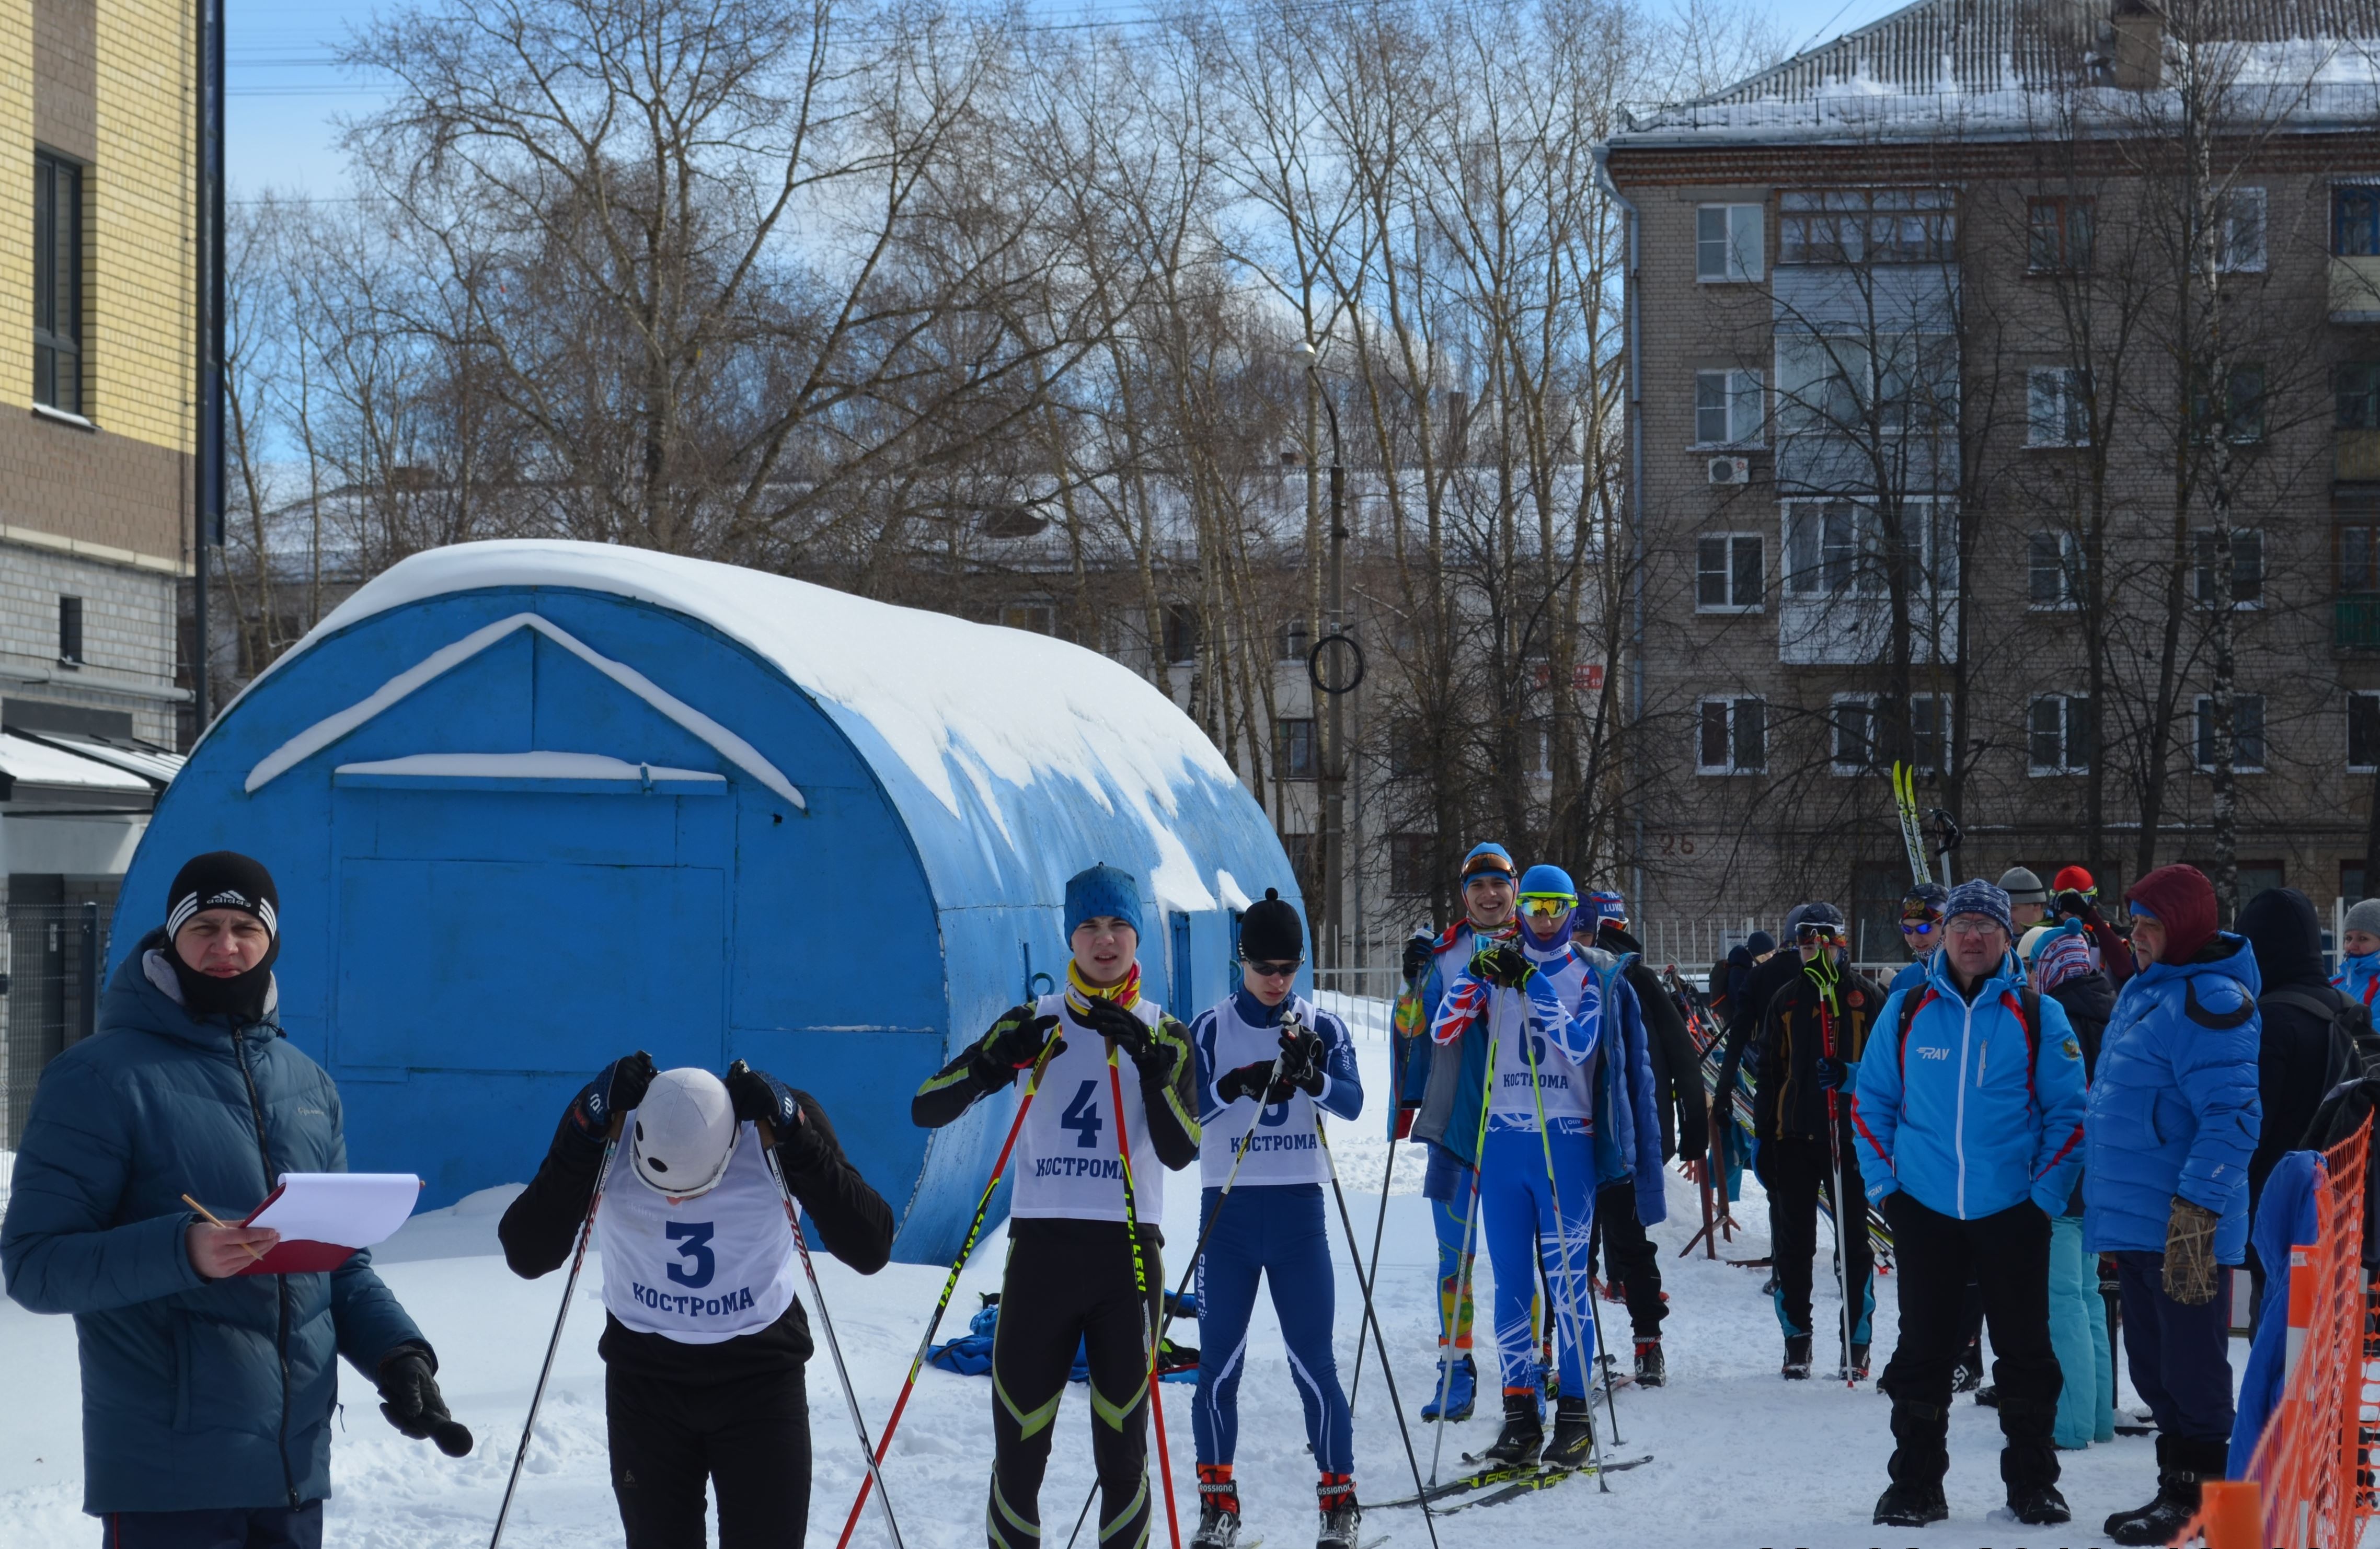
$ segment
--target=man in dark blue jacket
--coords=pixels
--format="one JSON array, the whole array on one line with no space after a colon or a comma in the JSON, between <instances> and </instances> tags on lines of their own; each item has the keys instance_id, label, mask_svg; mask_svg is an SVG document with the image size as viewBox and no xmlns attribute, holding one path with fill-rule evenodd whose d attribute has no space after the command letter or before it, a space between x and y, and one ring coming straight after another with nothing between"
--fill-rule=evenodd
<instances>
[{"instance_id":1,"label":"man in dark blue jacket","mask_svg":"<svg viewBox=\"0 0 2380 1549\"><path fill-rule=\"evenodd\" d=\"M2216 899L2209 880L2192 866L2169 865L2145 875L2125 894L2134 918L2131 947L2140 971L2124 985L2105 1034L2090 1095L2084 1229L2085 1252L2114 1254L2119 1271L2123 1330L2130 1374L2158 1425L2159 1493L2151 1503L2107 1518L2103 1530L2117 1544L2164 1544L2196 1510L2204 1480L2224 1478L2234 1410L2228 1349L2228 1267L2240 1264L2247 1245L2251 1165L2260 1134L2258 964L2245 938L2217 930Z\"/></svg>"},{"instance_id":2,"label":"man in dark blue jacket","mask_svg":"<svg viewBox=\"0 0 2380 1549\"><path fill-rule=\"evenodd\" d=\"M274 1022L278 897L263 865L223 851L192 859L172 884L165 927L150 933L122 964L99 1007L97 1034L55 1059L38 1086L19 1151L0 1249L9 1296L32 1312L74 1314L81 1362L86 1511L104 1519L107 1549L314 1549L321 1543L339 1355L378 1382L392 1423L459 1457L471 1444L439 1396L431 1350L360 1252L330 1274L238 1274L277 1240L275 1233L209 1225L182 1201L186 1192L226 1220L247 1216L285 1172L346 1171L338 1093L325 1071L286 1042Z\"/></svg>"}]
</instances>

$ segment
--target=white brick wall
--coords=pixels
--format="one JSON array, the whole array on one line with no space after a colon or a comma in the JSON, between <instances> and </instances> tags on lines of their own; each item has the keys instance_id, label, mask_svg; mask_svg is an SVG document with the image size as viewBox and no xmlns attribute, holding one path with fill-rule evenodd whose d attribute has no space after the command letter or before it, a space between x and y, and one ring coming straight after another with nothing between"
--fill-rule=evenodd
<instances>
[{"instance_id":1,"label":"white brick wall","mask_svg":"<svg viewBox=\"0 0 2380 1549\"><path fill-rule=\"evenodd\" d=\"M107 691L110 682L128 682L161 689L173 684L176 655L176 583L173 576L0 542L0 670L46 670L55 674L52 683L21 684L0 675L0 696L18 690L30 696L132 712L136 734L170 748L176 740L173 702ZM83 598L83 668L79 672L57 661L60 595Z\"/></svg>"}]
</instances>

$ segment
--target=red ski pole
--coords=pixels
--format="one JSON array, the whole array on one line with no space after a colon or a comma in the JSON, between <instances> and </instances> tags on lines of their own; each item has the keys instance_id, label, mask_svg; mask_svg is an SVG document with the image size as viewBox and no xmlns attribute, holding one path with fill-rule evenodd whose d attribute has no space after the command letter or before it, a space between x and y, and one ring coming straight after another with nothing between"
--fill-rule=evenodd
<instances>
[{"instance_id":1,"label":"red ski pole","mask_svg":"<svg viewBox=\"0 0 2380 1549\"><path fill-rule=\"evenodd\" d=\"M1047 1065L1060 1041L1053 1035L1031 1071L1025 1093L976 1210L968 1234L952 1265L905 1378L874 1452L874 1464L880 1467L924 1363L931 1342L982 1229L995 1191L1007 1164ZM875 1481L873 1469L863 1478L835 1548L846 1549Z\"/></svg>"},{"instance_id":2,"label":"red ski pole","mask_svg":"<svg viewBox=\"0 0 2380 1549\"><path fill-rule=\"evenodd\" d=\"M1137 1294L1145 1300L1149 1295L1145 1262L1138 1240L1135 1192L1115 1045L1111 1041L1108 1060L1111 1096L1114 1106L1123 1190ZM1160 1474L1172 1549L1183 1549L1170 1466L1170 1451L1161 1401L1161 1385L1156 1370L1159 1353L1152 1328L1146 1366L1147 1383L1154 1419Z\"/></svg>"}]
</instances>

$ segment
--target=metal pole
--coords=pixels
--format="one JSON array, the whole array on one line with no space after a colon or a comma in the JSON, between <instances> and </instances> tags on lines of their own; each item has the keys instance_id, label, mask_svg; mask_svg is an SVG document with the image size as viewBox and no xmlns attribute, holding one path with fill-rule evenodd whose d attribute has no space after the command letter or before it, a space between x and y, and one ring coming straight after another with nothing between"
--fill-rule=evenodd
<instances>
[{"instance_id":1,"label":"metal pole","mask_svg":"<svg viewBox=\"0 0 2380 1549\"><path fill-rule=\"evenodd\" d=\"M208 548L221 542L224 490L224 363L225 331L225 128L224 117L225 47L222 0L198 0L196 18L200 76L198 93L195 200L194 457L193 511L194 620L192 696L196 732L202 734L211 717Z\"/></svg>"},{"instance_id":2,"label":"metal pole","mask_svg":"<svg viewBox=\"0 0 2380 1549\"><path fill-rule=\"evenodd\" d=\"M80 905L78 1040L89 1038L95 1033L95 1013L100 980L98 958L98 906L94 901L86 901Z\"/></svg>"}]
</instances>

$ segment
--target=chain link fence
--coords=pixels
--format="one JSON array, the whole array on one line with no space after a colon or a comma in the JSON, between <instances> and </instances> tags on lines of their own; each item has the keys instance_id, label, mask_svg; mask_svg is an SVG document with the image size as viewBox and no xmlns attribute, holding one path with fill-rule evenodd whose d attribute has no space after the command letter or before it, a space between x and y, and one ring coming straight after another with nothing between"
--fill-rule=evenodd
<instances>
[{"instance_id":1,"label":"chain link fence","mask_svg":"<svg viewBox=\"0 0 2380 1549\"><path fill-rule=\"evenodd\" d=\"M100 980L107 952L109 910L96 898L75 902L12 901L0 910L6 936L5 974L0 976L0 1210L6 1210L16 1152L42 1072L59 1052L94 1032Z\"/></svg>"}]
</instances>

